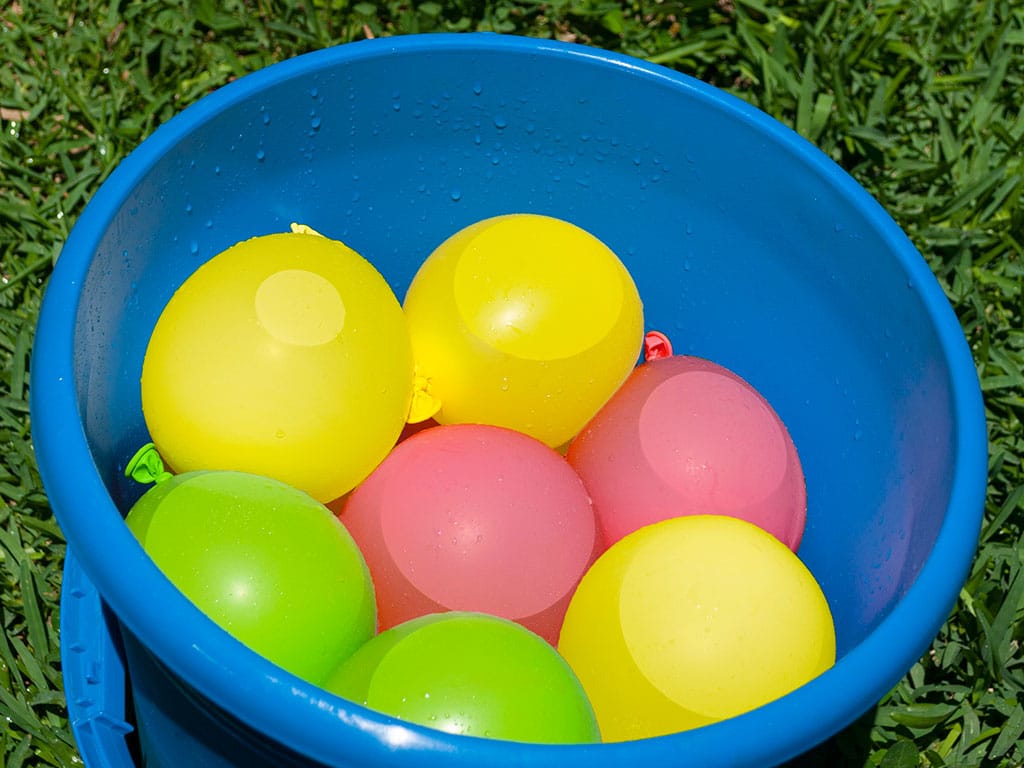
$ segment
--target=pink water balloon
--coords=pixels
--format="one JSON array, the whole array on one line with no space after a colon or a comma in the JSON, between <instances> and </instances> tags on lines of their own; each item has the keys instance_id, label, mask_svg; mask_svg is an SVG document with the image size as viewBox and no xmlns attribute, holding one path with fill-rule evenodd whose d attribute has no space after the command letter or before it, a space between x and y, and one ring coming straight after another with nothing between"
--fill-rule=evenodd
<instances>
[{"instance_id":1,"label":"pink water balloon","mask_svg":"<svg viewBox=\"0 0 1024 768\"><path fill-rule=\"evenodd\" d=\"M678 355L648 361L638 367L622 387L572 442L566 457L581 475L593 501L604 548L643 526L677 516L700 514L730 515L758 525L795 551L802 537L806 518L806 489L803 471L795 446L783 422L765 398L737 374L713 362L697 357Z\"/></svg>"},{"instance_id":2,"label":"pink water balloon","mask_svg":"<svg viewBox=\"0 0 1024 768\"><path fill-rule=\"evenodd\" d=\"M440 425L420 432L399 443L385 460L345 501L340 518L362 549L376 587L380 630L425 614L453 610L485 612L515 621L554 643L571 594L596 554L596 523L590 500L579 476L560 454L536 439L506 428L474 424Z\"/></svg>"}]
</instances>

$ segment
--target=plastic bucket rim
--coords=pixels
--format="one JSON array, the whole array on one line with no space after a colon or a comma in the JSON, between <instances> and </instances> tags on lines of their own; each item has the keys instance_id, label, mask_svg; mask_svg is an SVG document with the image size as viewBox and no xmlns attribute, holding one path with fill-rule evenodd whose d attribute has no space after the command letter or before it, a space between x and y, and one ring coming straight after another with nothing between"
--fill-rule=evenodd
<instances>
[{"instance_id":1,"label":"plastic bucket rim","mask_svg":"<svg viewBox=\"0 0 1024 768\"><path fill-rule=\"evenodd\" d=\"M954 600L950 599L939 619L932 594L956 595L972 560L984 495L987 445L983 410L974 365L959 325L932 272L912 244L880 205L841 168L794 132L745 102L685 75L617 54L572 44L496 35L471 33L422 35L358 42L306 54L251 73L209 95L182 111L133 151L98 190L74 228L57 263L40 316L36 349L46 347L46 356L33 352L32 422L34 436L61 434L62 451L42 440L39 463L44 482L58 477L65 451L85 460L74 484L45 482L48 491L57 490L54 510L73 507L84 498L104 509L84 520L66 520L78 539L108 536L127 554L118 567L134 574L131 591L118 584L116 571L103 561L102 547L76 548L77 555L105 601L131 632L182 618L202 628L192 642L157 632L140 633L149 649L176 674L187 668L196 675L188 682L209 699L250 725L262 718L257 690L269 693L286 684L305 718L316 718L324 728L289 724L282 742L323 761L337 754L337 744L323 735L340 718L359 736L350 747L362 757L396 765L410 747L443 760L559 762L571 753L583 759L657 759L669 743L679 746L713 744L735 728L755 727L763 736L754 759L764 761L767 751L784 760L828 736L817 719L812 727L805 713L828 711L811 705L823 700L833 680L862 681L864 669L874 669L874 679L897 679L930 643ZM73 343L78 304L76 288L84 279L96 249L122 198L178 141L217 115L261 89L319 70L321 64L391 55L460 49L471 52L509 51L583 59L657 81L752 125L769 143L828 178L829 183L877 229L918 291L948 365L958 445L947 513L930 554L911 587L870 634L823 675L785 697L739 717L695 731L620 744L556 746L519 744L511 751L507 742L456 737L396 721L334 697L281 671L233 639L191 605L150 562L123 524L91 459L73 381ZM891 659L891 649L909 628L925 620L931 634L919 649ZM846 725L879 698L872 691L866 691L862 703L834 709L830 725ZM242 681L216 661L227 655L249 657L240 666L261 671ZM165 598L140 602L125 593L141 591ZM742 741L732 740L736 760L743 760ZM773 727L776 722L786 722L786 731Z\"/></svg>"}]
</instances>

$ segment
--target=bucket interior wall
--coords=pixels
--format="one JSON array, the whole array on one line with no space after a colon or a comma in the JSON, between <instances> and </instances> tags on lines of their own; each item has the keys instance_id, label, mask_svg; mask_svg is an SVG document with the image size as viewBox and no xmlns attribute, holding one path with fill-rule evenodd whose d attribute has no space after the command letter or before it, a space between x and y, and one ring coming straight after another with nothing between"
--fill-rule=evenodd
<instances>
[{"instance_id":1,"label":"bucket interior wall","mask_svg":"<svg viewBox=\"0 0 1024 768\"><path fill-rule=\"evenodd\" d=\"M511 212L540 212L570 220L601 238L625 261L643 297L647 327L668 333L678 352L706 357L732 368L758 388L778 411L792 433L808 478L808 528L800 554L822 583L837 620L840 654L860 641L914 578L943 518L952 438L948 384L933 363L934 336L915 304L915 291L864 218L796 154L769 152L758 131L697 99L668 98L662 82L634 79L626 69L581 69L574 61L525 60L517 67L480 53L429 57L427 66L390 66L387 57L281 82L260 99L232 106L181 142L153 168L109 227L87 279L76 341L76 373L89 442L113 496L126 510L139 491L121 478L124 463L146 438L138 385L146 342L160 311L178 285L205 260L239 240L304 223L357 249L381 271L401 298L419 263L450 234L482 217ZM572 94L554 84L573 81Z\"/></svg>"}]
</instances>

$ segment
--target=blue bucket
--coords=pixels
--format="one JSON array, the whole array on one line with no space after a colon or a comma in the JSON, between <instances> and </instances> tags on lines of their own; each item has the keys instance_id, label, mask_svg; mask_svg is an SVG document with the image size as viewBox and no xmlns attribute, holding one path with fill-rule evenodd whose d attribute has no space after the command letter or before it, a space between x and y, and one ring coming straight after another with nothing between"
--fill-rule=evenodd
<instances>
[{"instance_id":1,"label":"blue bucket","mask_svg":"<svg viewBox=\"0 0 1024 768\"><path fill-rule=\"evenodd\" d=\"M32 368L32 432L45 487L70 546L63 629L70 707L89 767L144 762L149 768L300 766L512 766L617 765L768 766L788 760L834 734L874 705L924 653L949 613L973 558L986 488L986 425L975 368L957 319L925 261L885 211L829 158L768 116L696 80L640 61L576 45L484 34L411 36L354 43L298 57L249 75L206 97L154 132L103 184L75 226L53 273L41 311ZM151 563L121 520L141 490L122 476L126 460L148 438L140 406L139 379L147 338L172 291L201 263L237 241L302 222L355 248L377 266L401 297L424 256L460 227L495 214L529 211L565 218L597 235L622 257L641 291L648 327L668 333L678 352L708 357L738 372L765 395L787 424L803 460L808 486L808 525L799 554L818 579L833 609L839 638L836 666L791 694L740 717L680 734L618 744L545 746L455 736L396 721L343 700L289 675L241 645L192 606Z\"/></svg>"}]
</instances>

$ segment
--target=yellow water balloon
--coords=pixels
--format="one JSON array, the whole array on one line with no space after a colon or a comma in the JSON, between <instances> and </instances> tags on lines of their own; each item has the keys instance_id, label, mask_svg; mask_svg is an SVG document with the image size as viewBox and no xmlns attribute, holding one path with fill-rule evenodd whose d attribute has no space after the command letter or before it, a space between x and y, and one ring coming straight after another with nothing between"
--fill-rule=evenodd
<instances>
[{"instance_id":1,"label":"yellow water balloon","mask_svg":"<svg viewBox=\"0 0 1024 768\"><path fill-rule=\"evenodd\" d=\"M250 238L227 249L197 269L174 294L157 321L146 351L141 379L143 412L153 440L166 462L178 473L198 469L236 470L272 477L304 490L322 503L349 491L375 468L395 443L407 418L413 391L414 376L410 340L402 309L387 282L367 260L343 244L300 227L298 231Z\"/></svg>"},{"instance_id":2,"label":"yellow water balloon","mask_svg":"<svg viewBox=\"0 0 1024 768\"><path fill-rule=\"evenodd\" d=\"M569 604L557 647L578 676L592 703L605 741L622 741L683 731L738 715L783 696L829 668L835 661L835 631L829 606L813 575L790 549L758 526L730 516L698 515L670 519L637 530L610 547L584 576Z\"/></svg>"},{"instance_id":3,"label":"yellow water balloon","mask_svg":"<svg viewBox=\"0 0 1024 768\"><path fill-rule=\"evenodd\" d=\"M404 300L417 368L428 394L440 405L435 417L440 423L481 423L517 429L556 447L568 441L616 390L636 364L643 339L643 312L638 292L625 266L611 249L592 234L565 220L534 214L512 214L486 219L464 228L441 244L421 265Z\"/></svg>"}]
</instances>

